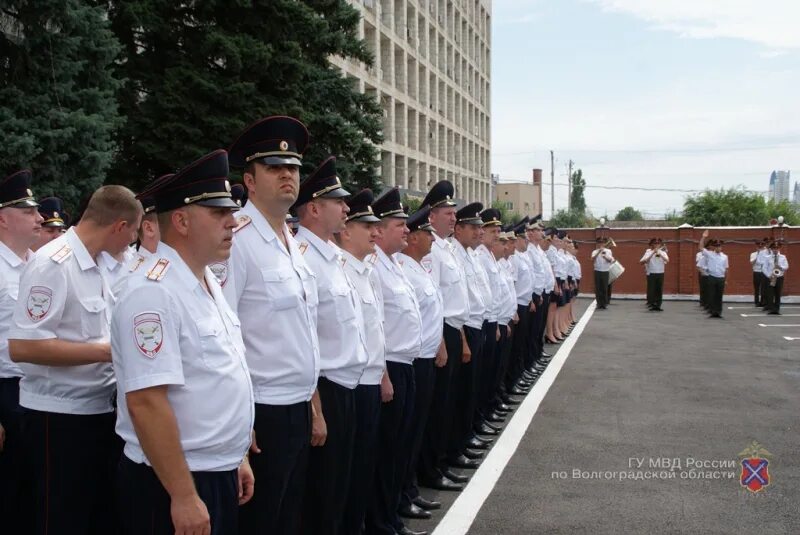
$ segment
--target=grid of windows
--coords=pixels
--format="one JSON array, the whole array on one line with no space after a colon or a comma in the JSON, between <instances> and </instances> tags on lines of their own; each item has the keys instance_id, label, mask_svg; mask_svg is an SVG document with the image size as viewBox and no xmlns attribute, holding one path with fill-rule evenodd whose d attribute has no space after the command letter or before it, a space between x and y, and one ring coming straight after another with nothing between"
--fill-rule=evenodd
<instances>
[{"instance_id":1,"label":"grid of windows","mask_svg":"<svg viewBox=\"0 0 800 535\"><path fill-rule=\"evenodd\" d=\"M374 97L382 106L384 142L381 146L381 173L384 185L422 192L439 180L447 179L454 183L457 197L486 204L490 198L490 111L489 104L490 76L491 0L348 0L362 12L359 33L375 57L374 66L367 68L364 64L335 57L330 60L365 93Z\"/></svg>"}]
</instances>

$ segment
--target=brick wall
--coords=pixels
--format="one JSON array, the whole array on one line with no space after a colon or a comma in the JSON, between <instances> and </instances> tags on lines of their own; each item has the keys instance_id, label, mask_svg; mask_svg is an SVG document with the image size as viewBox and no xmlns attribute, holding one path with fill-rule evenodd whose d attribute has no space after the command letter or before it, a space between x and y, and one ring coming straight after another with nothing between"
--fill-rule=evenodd
<instances>
[{"instance_id":1,"label":"brick wall","mask_svg":"<svg viewBox=\"0 0 800 535\"><path fill-rule=\"evenodd\" d=\"M664 240L670 259L665 271L664 293L690 295L698 293L697 271L695 265L695 255L704 228L675 227L669 228L628 228L566 229L572 239L580 243L578 256L583 271L582 290L593 293L593 263L590 257L597 237L612 237L618 246L612 249L615 258L620 261L627 271L614 283L614 294L644 294L646 290L646 280L643 266L638 264L650 239L656 237ZM755 250L754 240L766 237L779 238L782 230L775 227L719 227L709 229L709 237L724 240L723 251L728 255L730 267L727 278L726 295L752 295L752 271L749 259L750 253ZM783 228L783 237L786 244L782 251L787 257L790 267L784 282L783 295L800 296L800 228Z\"/></svg>"}]
</instances>

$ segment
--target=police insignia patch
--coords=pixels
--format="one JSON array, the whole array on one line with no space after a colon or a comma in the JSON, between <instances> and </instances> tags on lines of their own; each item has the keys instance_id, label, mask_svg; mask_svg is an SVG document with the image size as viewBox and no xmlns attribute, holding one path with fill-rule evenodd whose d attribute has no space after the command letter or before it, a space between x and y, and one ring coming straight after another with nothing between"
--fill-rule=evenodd
<instances>
[{"instance_id":1,"label":"police insignia patch","mask_svg":"<svg viewBox=\"0 0 800 535\"><path fill-rule=\"evenodd\" d=\"M141 255L138 255L136 259L130 264L129 271L132 272L136 271L144 262L147 258Z\"/></svg>"},{"instance_id":2,"label":"police insignia patch","mask_svg":"<svg viewBox=\"0 0 800 535\"><path fill-rule=\"evenodd\" d=\"M234 234L235 233L239 231L243 228L247 226L252 221L250 217L246 215L241 215L243 216L238 217L236 221L237 221L237 225L233 230Z\"/></svg>"},{"instance_id":3,"label":"police insignia patch","mask_svg":"<svg viewBox=\"0 0 800 535\"><path fill-rule=\"evenodd\" d=\"M147 279L151 280L158 281L162 280L168 269L170 264L169 260L164 258L160 258L153 268L146 275Z\"/></svg>"},{"instance_id":4,"label":"police insignia patch","mask_svg":"<svg viewBox=\"0 0 800 535\"><path fill-rule=\"evenodd\" d=\"M222 261L220 262L214 262L208 266L217 279L221 287L224 287L227 281L228 275L228 261Z\"/></svg>"},{"instance_id":5,"label":"police insignia patch","mask_svg":"<svg viewBox=\"0 0 800 535\"><path fill-rule=\"evenodd\" d=\"M52 302L52 289L42 286L33 286L30 290L26 307L28 316L32 321L37 322L43 319L50 310Z\"/></svg>"},{"instance_id":6,"label":"police insignia patch","mask_svg":"<svg viewBox=\"0 0 800 535\"><path fill-rule=\"evenodd\" d=\"M159 314L154 312L147 312L136 315L133 319L134 327L134 336L136 344L141 353L148 358L153 359L161 349L163 344L163 333L161 319Z\"/></svg>"}]
</instances>

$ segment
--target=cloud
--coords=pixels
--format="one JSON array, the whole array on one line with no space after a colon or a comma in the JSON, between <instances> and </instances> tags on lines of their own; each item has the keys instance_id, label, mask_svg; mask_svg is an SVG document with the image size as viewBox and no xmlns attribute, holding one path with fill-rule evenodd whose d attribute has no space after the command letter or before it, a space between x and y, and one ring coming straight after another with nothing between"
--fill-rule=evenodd
<instances>
[{"instance_id":1,"label":"cloud","mask_svg":"<svg viewBox=\"0 0 800 535\"><path fill-rule=\"evenodd\" d=\"M587 0L602 6L605 10L633 15L650 23L657 28L677 33L684 37L700 39L723 38L739 39L759 44L774 49L800 49L800 33L796 30L800 19L800 4L795 0L671 0L666 1L650 0Z\"/></svg>"}]
</instances>

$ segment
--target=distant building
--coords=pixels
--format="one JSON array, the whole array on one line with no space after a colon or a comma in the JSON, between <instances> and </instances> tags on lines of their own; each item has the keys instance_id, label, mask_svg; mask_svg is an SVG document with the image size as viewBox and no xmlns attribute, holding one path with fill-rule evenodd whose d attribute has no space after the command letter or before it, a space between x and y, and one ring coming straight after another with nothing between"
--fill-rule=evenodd
<instances>
[{"instance_id":1,"label":"distant building","mask_svg":"<svg viewBox=\"0 0 800 535\"><path fill-rule=\"evenodd\" d=\"M795 184L793 196L793 203L799 206L800 206L800 181L796 181Z\"/></svg>"},{"instance_id":2,"label":"distant building","mask_svg":"<svg viewBox=\"0 0 800 535\"><path fill-rule=\"evenodd\" d=\"M542 213L542 194L541 173L541 169L533 169L533 182L500 182L495 185L494 190L494 200L501 202L507 210L514 212L523 217L527 215L532 217Z\"/></svg>"},{"instance_id":3,"label":"distant building","mask_svg":"<svg viewBox=\"0 0 800 535\"><path fill-rule=\"evenodd\" d=\"M769 199L779 202L785 200L789 200L790 178L790 171L776 170L771 173L769 185Z\"/></svg>"}]
</instances>

